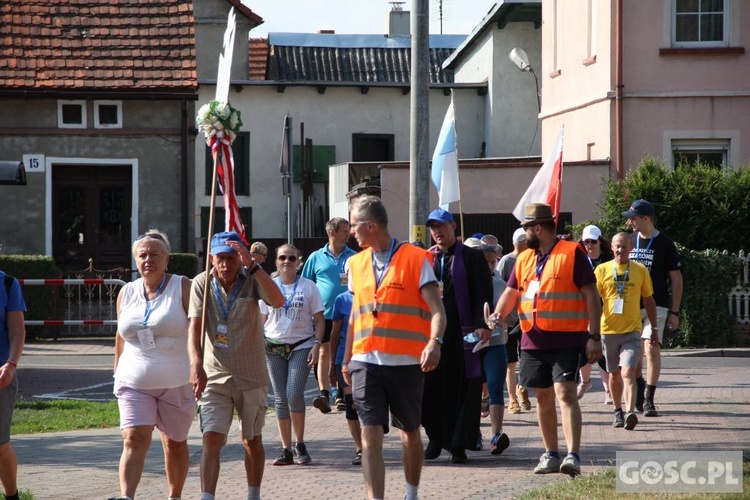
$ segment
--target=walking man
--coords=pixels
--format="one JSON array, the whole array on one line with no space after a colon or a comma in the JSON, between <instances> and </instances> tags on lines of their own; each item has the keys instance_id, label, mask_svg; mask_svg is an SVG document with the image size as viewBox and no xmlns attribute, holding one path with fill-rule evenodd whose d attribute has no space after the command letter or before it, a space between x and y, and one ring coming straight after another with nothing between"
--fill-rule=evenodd
<instances>
[{"instance_id":1,"label":"walking man","mask_svg":"<svg viewBox=\"0 0 750 500\"><path fill-rule=\"evenodd\" d=\"M665 331L672 332L679 328L680 308L683 286L681 270L681 262L674 242L664 233L654 228L655 212L652 203L641 199L633 202L627 211L622 212L622 216L627 218L627 224L635 230L632 235L633 247L630 253L630 259L644 264L649 271L652 282L657 310L656 324L648 319L645 308L640 311L643 322L642 338L646 339L644 347L647 361L647 376L645 382L642 377L642 358L639 358L639 364L636 370L638 390L636 408L647 417L658 417L657 409L654 403L655 393L661 369L661 347Z\"/></svg>"},{"instance_id":2,"label":"walking man","mask_svg":"<svg viewBox=\"0 0 750 500\"><path fill-rule=\"evenodd\" d=\"M589 361L593 363L599 359L602 351L600 329L601 304L592 267L582 249L575 243L557 239L555 218L549 205L534 202L526 206L522 226L526 232L528 250L519 255L505 291L495 309L492 322L502 321L517 306L522 333L520 385L534 388L537 400L537 416L545 451L533 472L537 474L560 472L573 476L580 475L581 412L576 393L579 357L584 347ZM556 398L559 403L568 455L561 459L558 449L558 428L555 404Z\"/></svg>"},{"instance_id":3,"label":"walking man","mask_svg":"<svg viewBox=\"0 0 750 500\"><path fill-rule=\"evenodd\" d=\"M259 499L265 459L262 436L267 406L268 378L265 359L265 347L258 303L259 298L276 308L284 305L284 297L276 284L253 259L236 232L224 232L212 235L210 252L213 266L207 281L206 273L202 273L193 279L188 315L190 319L188 348L191 367L190 381L198 401L200 424L203 435L203 448L201 458L201 500L213 500L219 476L221 450L225 443L235 410L238 416L244 448L249 499ZM204 293L208 293L205 329L202 320Z\"/></svg>"},{"instance_id":4,"label":"walking man","mask_svg":"<svg viewBox=\"0 0 750 500\"><path fill-rule=\"evenodd\" d=\"M0 335L0 479L5 499L19 500L17 484L17 461L15 453L10 443L10 430L18 388L18 381L16 372L25 342L25 316L26 308L19 281L0 270Z\"/></svg>"},{"instance_id":5,"label":"walking man","mask_svg":"<svg viewBox=\"0 0 750 500\"><path fill-rule=\"evenodd\" d=\"M597 279L597 287L603 302L601 329L606 367L609 377L609 387L614 403L614 427L623 427L628 430L633 430L639 421L635 413L636 385L635 380L636 369L642 354L642 324L640 306L642 300L649 322L656 325L656 309L650 275L644 265L629 259L632 244L629 234L622 232L615 235L612 241L614 260L597 266L594 272ZM623 380L627 415L623 412L621 405L623 393Z\"/></svg>"},{"instance_id":6,"label":"walking man","mask_svg":"<svg viewBox=\"0 0 750 500\"><path fill-rule=\"evenodd\" d=\"M325 329L316 372L320 394L313 401L313 406L325 413L331 412L330 399L330 380L328 371L331 363L330 341L331 337L333 308L337 296L347 290L347 275L345 271L346 260L357 253L346 245L349 238L349 224L346 219L339 217L334 217L326 223L326 231L329 241L324 247L312 253L305 263L302 272L302 277L309 279L317 284L324 304Z\"/></svg>"},{"instance_id":7,"label":"walking man","mask_svg":"<svg viewBox=\"0 0 750 500\"><path fill-rule=\"evenodd\" d=\"M393 427L399 429L402 443L402 459L406 481L406 500L417 500L423 459L423 451L420 430L424 373L434 370L440 361L440 348L445 327L445 315L427 251L407 243L400 244L389 234L387 213L380 198L364 194L353 201L350 214L351 232L364 251L350 258L350 287L354 295L342 372L352 387L354 404L357 410L362 428L362 465L369 500L384 498L385 471L382 449L384 429L388 424L389 410Z\"/></svg>"}]
</instances>

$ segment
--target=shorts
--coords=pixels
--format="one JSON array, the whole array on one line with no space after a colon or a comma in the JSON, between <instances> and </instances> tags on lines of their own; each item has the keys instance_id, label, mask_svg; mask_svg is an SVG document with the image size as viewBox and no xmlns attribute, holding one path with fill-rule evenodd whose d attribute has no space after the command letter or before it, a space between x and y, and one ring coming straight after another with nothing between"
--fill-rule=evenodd
<instances>
[{"instance_id":1,"label":"shorts","mask_svg":"<svg viewBox=\"0 0 750 500\"><path fill-rule=\"evenodd\" d=\"M324 344L329 343L331 338L333 320L325 319L325 325L324 334L322 340L322 344Z\"/></svg>"},{"instance_id":2,"label":"shorts","mask_svg":"<svg viewBox=\"0 0 750 500\"><path fill-rule=\"evenodd\" d=\"M353 394L353 400L362 426L375 425L388 426L389 409L391 416L391 425L405 432L409 432L419 429L421 424L422 402L424 383L424 375L419 365L384 366L356 361L351 361L348 365Z\"/></svg>"},{"instance_id":3,"label":"shorts","mask_svg":"<svg viewBox=\"0 0 750 500\"><path fill-rule=\"evenodd\" d=\"M657 333L658 331L659 344L663 344L663 337L669 310L668 308L656 306L657 314ZM641 309L641 315L643 323L643 327L642 338L650 340L652 335L651 324L647 316L645 309Z\"/></svg>"},{"instance_id":4,"label":"shorts","mask_svg":"<svg viewBox=\"0 0 750 500\"><path fill-rule=\"evenodd\" d=\"M519 358L519 345L521 334L520 327L518 323L514 327L509 329L509 333L507 339L506 345L507 351L507 363L514 363L518 362ZM518 333L511 333L516 332Z\"/></svg>"},{"instance_id":5,"label":"shorts","mask_svg":"<svg viewBox=\"0 0 750 500\"><path fill-rule=\"evenodd\" d=\"M551 350L521 350L519 382L522 386L534 388L548 388L557 382L577 381L580 355L584 347L569 347Z\"/></svg>"},{"instance_id":6,"label":"shorts","mask_svg":"<svg viewBox=\"0 0 750 500\"><path fill-rule=\"evenodd\" d=\"M626 366L636 368L639 360L642 354L642 347L643 343L640 332L637 330L629 333L617 334L608 334L602 335L604 357L606 360L606 371L609 373L618 372L621 366Z\"/></svg>"},{"instance_id":7,"label":"shorts","mask_svg":"<svg viewBox=\"0 0 750 500\"><path fill-rule=\"evenodd\" d=\"M267 399L268 388L264 387L243 391L232 389L232 382L220 384L208 384L198 403L201 432L216 432L224 435L228 435L231 425L234 410L236 409L243 439L251 440L261 435L265 422L265 417L267 409Z\"/></svg>"},{"instance_id":8,"label":"shorts","mask_svg":"<svg viewBox=\"0 0 750 500\"><path fill-rule=\"evenodd\" d=\"M174 388L146 390L132 387L116 382L114 388L114 393L117 398L120 417L120 430L140 426L154 426L163 434L173 441L181 442L186 440L195 414L195 397L192 389L189 384Z\"/></svg>"},{"instance_id":9,"label":"shorts","mask_svg":"<svg viewBox=\"0 0 750 500\"><path fill-rule=\"evenodd\" d=\"M8 385L0 390L0 445L4 445L10 441L10 433L13 413L16 402L18 389L18 379L16 374L14 373L13 379Z\"/></svg>"}]
</instances>

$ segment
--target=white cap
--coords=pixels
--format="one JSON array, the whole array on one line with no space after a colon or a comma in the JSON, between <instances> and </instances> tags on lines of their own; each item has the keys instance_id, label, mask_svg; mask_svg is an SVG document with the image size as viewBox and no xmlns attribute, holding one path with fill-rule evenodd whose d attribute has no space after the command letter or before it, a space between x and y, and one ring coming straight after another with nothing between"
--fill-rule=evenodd
<instances>
[{"instance_id":1,"label":"white cap","mask_svg":"<svg viewBox=\"0 0 750 500\"><path fill-rule=\"evenodd\" d=\"M466 239L464 243L466 246L474 248L481 247L484 245L482 241L477 238L471 237Z\"/></svg>"},{"instance_id":2,"label":"white cap","mask_svg":"<svg viewBox=\"0 0 750 500\"><path fill-rule=\"evenodd\" d=\"M513 234L513 238L512 239L514 244L518 244L526 241L527 239L526 235L525 230L524 228L517 228Z\"/></svg>"},{"instance_id":3,"label":"white cap","mask_svg":"<svg viewBox=\"0 0 750 500\"><path fill-rule=\"evenodd\" d=\"M585 241L586 240L598 240L601 238L602 234L601 230L597 226L593 225L589 225L584 228L582 234L581 239Z\"/></svg>"}]
</instances>

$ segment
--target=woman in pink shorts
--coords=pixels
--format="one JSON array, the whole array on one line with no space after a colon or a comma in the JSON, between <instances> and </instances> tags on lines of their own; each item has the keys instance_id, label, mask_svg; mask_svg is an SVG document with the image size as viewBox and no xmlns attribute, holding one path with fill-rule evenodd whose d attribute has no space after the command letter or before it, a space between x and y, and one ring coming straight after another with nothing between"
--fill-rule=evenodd
<instances>
[{"instance_id":1,"label":"woman in pink shorts","mask_svg":"<svg viewBox=\"0 0 750 500\"><path fill-rule=\"evenodd\" d=\"M142 473L154 427L158 428L162 435L166 472L170 498L180 498L189 467L188 434L195 412L195 398L189 383L189 361L187 349L188 324L187 313L190 291L190 281L187 277L169 274L165 271L171 254L167 236L156 230L149 230L134 241L132 252L141 278L125 285L120 291L117 302L118 326L115 349L115 377L114 391L118 399L123 449L119 465L120 499L133 498Z\"/></svg>"}]
</instances>

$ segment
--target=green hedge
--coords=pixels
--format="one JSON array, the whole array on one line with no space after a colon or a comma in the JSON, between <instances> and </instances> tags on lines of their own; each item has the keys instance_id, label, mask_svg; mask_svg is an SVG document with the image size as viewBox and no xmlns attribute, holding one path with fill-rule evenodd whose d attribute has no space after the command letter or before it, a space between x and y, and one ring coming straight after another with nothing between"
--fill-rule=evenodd
<instances>
[{"instance_id":1,"label":"green hedge","mask_svg":"<svg viewBox=\"0 0 750 500\"><path fill-rule=\"evenodd\" d=\"M698 251L689 250L678 245L678 250L682 261L683 293L681 308L680 328L672 337L666 339L666 347L730 347L736 343L737 324L734 317L730 314L727 297L728 293L736 284L742 265L738 257L711 249Z\"/></svg>"},{"instance_id":2,"label":"green hedge","mask_svg":"<svg viewBox=\"0 0 750 500\"><path fill-rule=\"evenodd\" d=\"M32 255L0 255L0 269L6 273L20 279L44 279L57 277L57 270L52 256ZM54 318L52 309L54 288L47 286L26 285L22 287L25 303L27 308L26 319L31 320L45 320ZM27 327L27 337L34 337L40 335L45 327L39 326Z\"/></svg>"},{"instance_id":3,"label":"green hedge","mask_svg":"<svg viewBox=\"0 0 750 500\"><path fill-rule=\"evenodd\" d=\"M192 280L198 273L198 258L195 254L187 253L171 253L167 271L174 274L186 276Z\"/></svg>"}]
</instances>

